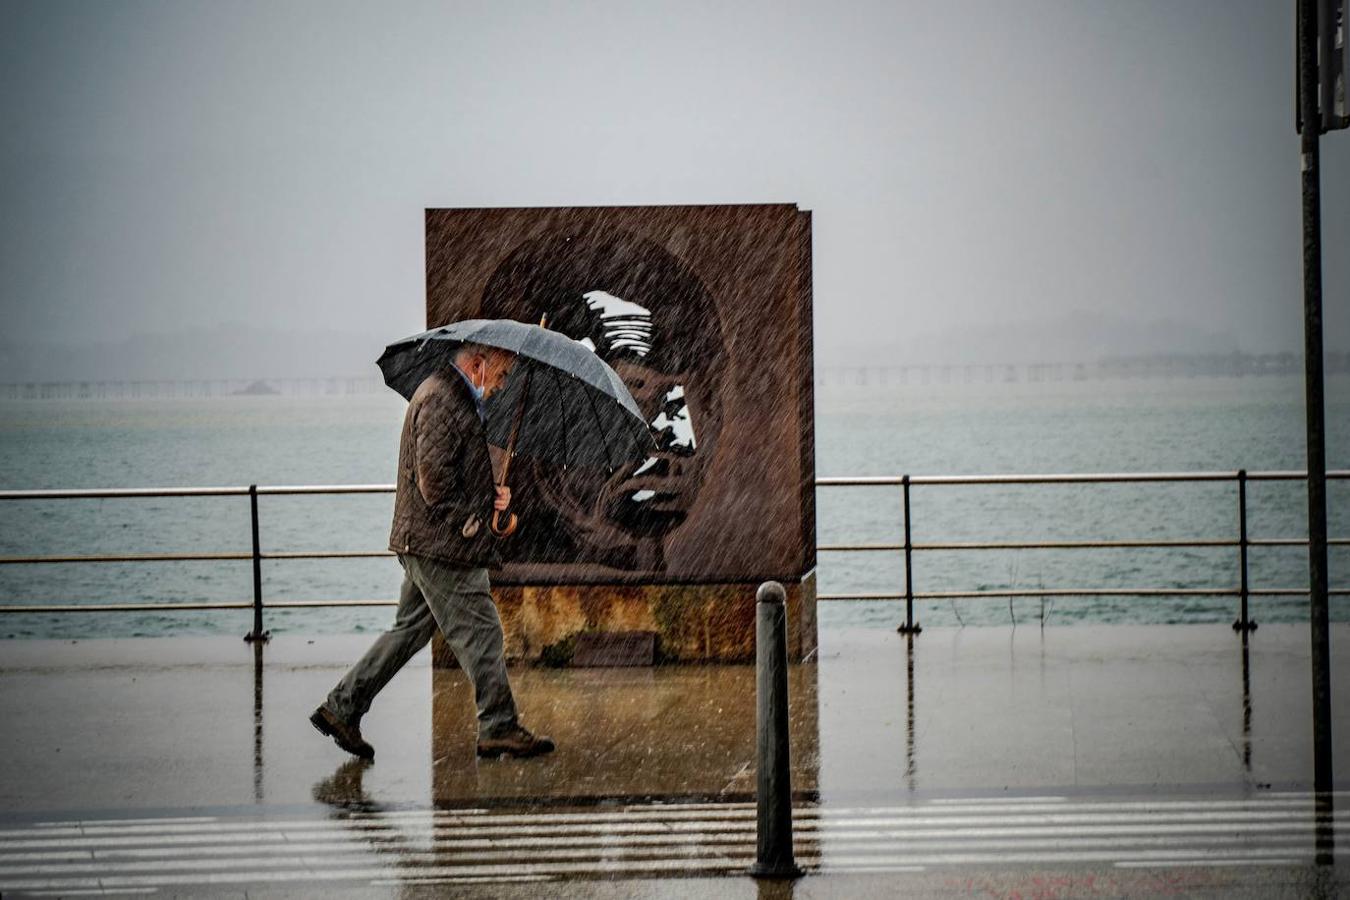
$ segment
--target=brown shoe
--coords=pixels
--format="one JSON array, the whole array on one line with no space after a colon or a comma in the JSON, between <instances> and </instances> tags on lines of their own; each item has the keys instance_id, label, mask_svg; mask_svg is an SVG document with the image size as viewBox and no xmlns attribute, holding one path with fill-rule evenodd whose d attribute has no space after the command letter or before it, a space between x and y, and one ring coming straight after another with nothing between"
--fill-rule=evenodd
<instances>
[{"instance_id":1,"label":"brown shoe","mask_svg":"<svg viewBox=\"0 0 1350 900\"><path fill-rule=\"evenodd\" d=\"M480 737L477 744L477 753L478 757L495 758L505 755L517 758L527 758L552 752L555 748L554 742L546 736L536 736L525 728L517 724L491 737Z\"/></svg>"},{"instance_id":2,"label":"brown shoe","mask_svg":"<svg viewBox=\"0 0 1350 900\"><path fill-rule=\"evenodd\" d=\"M374 748L362 738L359 725L347 723L341 720L326 707L321 704L310 717L311 724L322 734L332 737L337 745L348 752L364 759L374 759Z\"/></svg>"}]
</instances>

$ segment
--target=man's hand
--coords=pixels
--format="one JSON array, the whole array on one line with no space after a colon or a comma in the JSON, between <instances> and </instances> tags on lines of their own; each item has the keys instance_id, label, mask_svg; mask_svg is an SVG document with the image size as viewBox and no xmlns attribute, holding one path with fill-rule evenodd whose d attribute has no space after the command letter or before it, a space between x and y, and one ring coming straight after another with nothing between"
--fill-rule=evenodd
<instances>
[{"instance_id":1,"label":"man's hand","mask_svg":"<svg viewBox=\"0 0 1350 900\"><path fill-rule=\"evenodd\" d=\"M506 510L510 504L511 492L510 488L506 486L496 486L496 498L494 502L494 509L500 511Z\"/></svg>"}]
</instances>

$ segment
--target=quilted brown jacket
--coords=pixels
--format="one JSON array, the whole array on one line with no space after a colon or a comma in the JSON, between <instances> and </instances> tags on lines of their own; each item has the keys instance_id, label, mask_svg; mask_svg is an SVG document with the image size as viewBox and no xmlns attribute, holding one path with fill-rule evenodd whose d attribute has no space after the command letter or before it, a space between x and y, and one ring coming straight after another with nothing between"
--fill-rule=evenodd
<instances>
[{"instance_id":1,"label":"quilted brown jacket","mask_svg":"<svg viewBox=\"0 0 1350 900\"><path fill-rule=\"evenodd\" d=\"M464 567L500 567L501 559L489 527L496 492L484 427L468 384L453 370L432 374L421 383L408 404L401 435L394 514L389 546L394 552L434 557Z\"/></svg>"}]
</instances>

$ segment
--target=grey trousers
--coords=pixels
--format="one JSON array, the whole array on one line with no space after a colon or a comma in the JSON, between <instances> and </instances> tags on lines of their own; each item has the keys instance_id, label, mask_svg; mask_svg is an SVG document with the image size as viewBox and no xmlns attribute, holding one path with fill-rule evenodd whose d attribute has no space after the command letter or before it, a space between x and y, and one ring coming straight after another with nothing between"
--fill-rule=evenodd
<instances>
[{"instance_id":1,"label":"grey trousers","mask_svg":"<svg viewBox=\"0 0 1350 900\"><path fill-rule=\"evenodd\" d=\"M382 688L429 641L437 627L474 686L480 736L492 736L517 723L517 712L507 675L504 655L502 626L490 593L489 573L483 568L460 568L433 558L403 554L398 557L405 571L395 622L333 688L326 701L327 708L345 722L358 723Z\"/></svg>"}]
</instances>

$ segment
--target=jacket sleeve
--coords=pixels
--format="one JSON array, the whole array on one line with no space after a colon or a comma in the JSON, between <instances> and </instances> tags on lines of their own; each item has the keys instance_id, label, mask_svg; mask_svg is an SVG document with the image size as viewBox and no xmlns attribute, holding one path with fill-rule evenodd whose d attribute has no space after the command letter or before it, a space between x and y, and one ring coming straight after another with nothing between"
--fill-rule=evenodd
<instances>
[{"instance_id":1,"label":"jacket sleeve","mask_svg":"<svg viewBox=\"0 0 1350 900\"><path fill-rule=\"evenodd\" d=\"M414 422L414 462L416 483L424 501L429 507L451 500L463 502L463 487L461 473L462 431L457 425L449 399L443 395L430 395L423 404Z\"/></svg>"}]
</instances>

